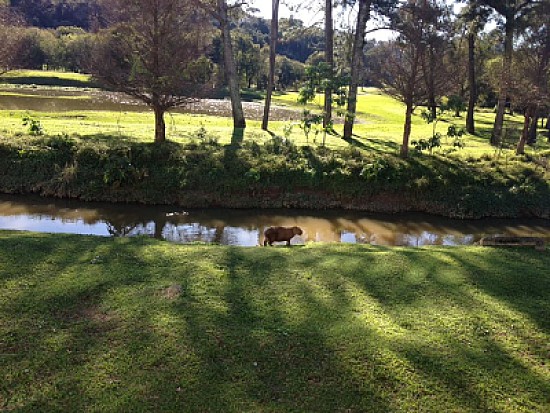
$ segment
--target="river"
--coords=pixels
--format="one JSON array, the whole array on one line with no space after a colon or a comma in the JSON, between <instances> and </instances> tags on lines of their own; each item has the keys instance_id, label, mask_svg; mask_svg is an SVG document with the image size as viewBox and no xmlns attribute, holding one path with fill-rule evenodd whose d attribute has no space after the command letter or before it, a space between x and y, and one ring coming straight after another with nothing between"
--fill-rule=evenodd
<instances>
[{"instance_id":1,"label":"river","mask_svg":"<svg viewBox=\"0 0 550 413\"><path fill-rule=\"evenodd\" d=\"M177 243L192 243L199 242L243 246L255 246L263 242L263 230L270 226L300 226L304 231L303 237L294 237L293 243L322 242L360 243L391 246L460 245L471 245L486 235L535 236L550 239L550 220L530 219L513 220L509 219L456 220L420 214L385 215L346 211L276 210L243 210L221 209L184 210L179 207L94 203L26 196L0 195L0 229L11 230L22 230L51 233L67 233L117 237L146 236Z\"/></svg>"}]
</instances>

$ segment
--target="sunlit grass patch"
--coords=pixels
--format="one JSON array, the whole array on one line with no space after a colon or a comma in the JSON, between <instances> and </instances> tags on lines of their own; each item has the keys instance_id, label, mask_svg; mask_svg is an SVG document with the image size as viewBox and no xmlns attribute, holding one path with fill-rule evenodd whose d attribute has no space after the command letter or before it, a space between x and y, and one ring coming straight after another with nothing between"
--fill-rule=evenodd
<instances>
[{"instance_id":1,"label":"sunlit grass patch","mask_svg":"<svg viewBox=\"0 0 550 413\"><path fill-rule=\"evenodd\" d=\"M92 81L92 75L80 73L55 71L33 70L15 70L5 73L0 76L0 84L4 83L8 84L23 85L63 86L68 87L97 87L99 86Z\"/></svg>"},{"instance_id":2,"label":"sunlit grass patch","mask_svg":"<svg viewBox=\"0 0 550 413\"><path fill-rule=\"evenodd\" d=\"M26 113L40 121L47 135L63 134L84 136L98 136L128 137L140 141L150 141L154 135L154 121L152 113L144 107L140 109L135 107L124 110L111 110L98 104L98 110L74 110L53 112L37 110L1 110L0 117L3 127L0 132L9 135L25 134L26 130L18 120ZM397 154L402 141L404 116L404 105L376 88L364 88L359 91L357 114L353 144L371 152ZM453 156L479 158L484 156L495 157L511 153L518 138L522 122L521 116L506 116L504 151L493 147L488 144L495 113L485 110L476 113L478 135L465 135L461 138L465 148L457 151L453 144L453 139L446 137L448 126L465 127L465 114L458 118L446 113L439 122L435 130L443 135L440 148L434 148L436 153L453 152ZM297 145L320 145L324 143L331 148L349 147L350 143L341 140L343 118L336 116L335 135L325 134L317 127L306 137L299 121L270 121L270 134L260 130L260 121L248 120L248 127L239 138L240 142L250 141L263 142L275 135L288 138ZM208 136L216 139L223 145L235 140L232 121L229 117L206 115L193 115L173 112L166 115L167 135L169 139L184 142L199 136ZM289 107L299 112L306 108L320 113L323 101L322 96L318 96L313 102L305 107L297 103L298 92L275 93L272 103ZM36 71L17 71L8 73L16 78L49 77L70 81L90 81L89 75L58 72ZM422 119L421 112L426 109L418 106L414 114L411 141L430 138L434 129ZM39 93L16 89L2 91L3 95L26 99L47 100ZM84 92L81 97L72 96L60 94L60 101L66 102L88 100L88 95ZM549 148L547 141L540 138L536 148L528 147L527 151L531 153ZM39 107L32 103L35 109Z\"/></svg>"}]
</instances>

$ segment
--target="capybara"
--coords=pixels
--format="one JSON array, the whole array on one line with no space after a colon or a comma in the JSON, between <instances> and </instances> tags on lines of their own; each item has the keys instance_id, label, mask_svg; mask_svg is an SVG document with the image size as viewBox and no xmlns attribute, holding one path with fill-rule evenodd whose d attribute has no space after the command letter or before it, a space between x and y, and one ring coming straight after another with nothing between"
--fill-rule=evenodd
<instances>
[{"instance_id":1,"label":"capybara","mask_svg":"<svg viewBox=\"0 0 550 413\"><path fill-rule=\"evenodd\" d=\"M302 235L303 233L302 229L296 226L292 227L271 227L267 228L264 232L264 246L271 245L275 242L279 242L286 241L288 246L290 244L290 240L296 235Z\"/></svg>"}]
</instances>

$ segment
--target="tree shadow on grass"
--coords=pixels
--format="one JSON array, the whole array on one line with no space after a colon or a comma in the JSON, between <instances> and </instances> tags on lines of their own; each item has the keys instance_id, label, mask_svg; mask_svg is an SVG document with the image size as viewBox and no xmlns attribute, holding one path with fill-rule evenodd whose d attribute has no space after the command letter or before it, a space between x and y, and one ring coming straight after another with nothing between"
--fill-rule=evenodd
<instances>
[{"instance_id":1,"label":"tree shadow on grass","mask_svg":"<svg viewBox=\"0 0 550 413\"><path fill-rule=\"evenodd\" d=\"M62 236L32 259L41 283L17 290L0 309L0 316L35 321L29 325L19 321L8 330L10 347L23 349L16 359L0 359L9 379L0 385L9 407L38 411L66 410L173 411L392 411L406 408L427 411L457 410L499 411L494 407L519 393L540 406L549 393L548 384L533 371L532 361L521 363L496 333L487 334L482 315L500 307L491 307L474 292L487 292L502 305L514 303L512 291L518 286L511 273L520 273L520 257L491 258L487 268L473 258L454 255L450 248L435 256L422 250L376 247L347 248L332 246L303 249L176 246L164 249L163 244L146 238L117 240ZM523 301L536 291L539 311L547 308L547 280L524 290ZM468 322L475 334L460 332L437 316L464 310L467 314L450 320ZM501 267L511 259L519 263L506 276L511 284L500 288L490 265ZM527 253L528 264L547 268L549 263ZM163 294L167 286L179 285L175 297ZM457 277L446 269L459 263L462 269ZM500 328L506 320L500 312L493 321ZM24 250L9 260L24 260ZM541 322L542 313L526 311ZM0 342L1 352L6 350L6 340ZM0 242L2 250L9 248L5 242ZM468 276L481 273L474 281Z\"/></svg>"},{"instance_id":2,"label":"tree shadow on grass","mask_svg":"<svg viewBox=\"0 0 550 413\"><path fill-rule=\"evenodd\" d=\"M496 254L486 254L489 258L477 261L471 260L457 252L452 251L448 253L467 270L469 274L476 274L476 278L471 278L472 283L486 293L498 300L504 302L519 313L524 314L546 334L550 335L550 321L548 303L550 303L550 277L547 270L550 266L550 255L547 251L541 252L529 247L509 248L487 247ZM529 266L529 271L524 270Z\"/></svg>"},{"instance_id":3,"label":"tree shadow on grass","mask_svg":"<svg viewBox=\"0 0 550 413\"><path fill-rule=\"evenodd\" d=\"M244 139L244 128L234 128L232 134L230 146L236 148L241 147Z\"/></svg>"},{"instance_id":4,"label":"tree shadow on grass","mask_svg":"<svg viewBox=\"0 0 550 413\"><path fill-rule=\"evenodd\" d=\"M195 388L189 390L190 395L199 393L202 397L193 398L193 410L201 411L208 408L204 398L206 392L208 398L216 402L214 410L234 411L231 404L232 393L244 411L251 408L286 411L334 411L349 408L352 412L365 408L387 410L388 406L383 397L366 384L353 378L333 353L333 348L327 344L324 329L329 326L317 314L327 314L329 309L296 284L296 274L288 274L289 283L279 279L281 268L287 267L286 254L279 249L264 249L257 260L244 259L240 248L228 248L223 266L225 273L223 296L224 312L209 311L205 305L197 307L187 300L177 306L190 328L195 349L201 361L201 373ZM286 307L291 301L300 306L303 319L293 319L293 313Z\"/></svg>"},{"instance_id":5,"label":"tree shadow on grass","mask_svg":"<svg viewBox=\"0 0 550 413\"><path fill-rule=\"evenodd\" d=\"M396 143L391 141L375 138L362 139L357 135L353 135L355 136L344 140L351 145L369 151L381 153L390 153L398 151L400 146Z\"/></svg>"},{"instance_id":6,"label":"tree shadow on grass","mask_svg":"<svg viewBox=\"0 0 550 413\"><path fill-rule=\"evenodd\" d=\"M327 284L335 283L334 291L339 291L338 285L351 281L368 297L373 298L384 310L379 321L388 334L379 337L380 343L387 341L386 347L408 373L405 379L425 387L418 389L419 394L437 392L453 394L447 406L453 409L473 409L483 411L499 411L497 406L504 401L500 395L510 398L506 403L520 408L522 402L515 398L520 395L532 400L534 411L543 407L548 400L550 385L544 375L549 358L547 353L548 329L549 278L537 281L520 278L522 261L518 259L518 268L513 268L504 279L500 280L499 272L473 266L468 259L459 259L452 248L446 249L445 255L455 260L465 271L452 269L450 259L440 259L424 250L396 252L392 261L399 264L390 271L377 271L392 249L376 248L373 255L369 249L361 259L358 254L340 253L341 260L332 264L327 273L332 275L325 280ZM508 305L528 320L535 319L542 332L522 328L515 316L508 313ZM480 285L477 276L484 280L487 274L491 275L485 280L490 288L491 300L486 300L476 292ZM518 302L508 299L523 281L532 285L520 294L524 298ZM338 280L339 264L347 263L346 277ZM497 259L493 264L495 268L502 268L507 259ZM431 411L429 398L424 400L420 397L418 403L427 403L424 410ZM311 264L319 265L320 257L307 257ZM542 272L549 264L546 259L537 264ZM476 280L459 277L462 273L476 275ZM375 326L377 320L371 318L370 323ZM383 351L385 346L379 345L377 351ZM530 300L530 309L523 305Z\"/></svg>"}]
</instances>

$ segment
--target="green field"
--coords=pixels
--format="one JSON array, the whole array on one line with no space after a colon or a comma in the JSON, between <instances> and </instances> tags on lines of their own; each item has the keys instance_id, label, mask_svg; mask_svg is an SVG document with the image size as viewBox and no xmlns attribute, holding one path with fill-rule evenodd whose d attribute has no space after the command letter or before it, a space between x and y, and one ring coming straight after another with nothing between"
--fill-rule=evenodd
<instances>
[{"instance_id":1,"label":"green field","mask_svg":"<svg viewBox=\"0 0 550 413\"><path fill-rule=\"evenodd\" d=\"M20 120L27 115L40 121L47 135L76 134L83 137L102 135L141 141L152 141L154 134L154 115L145 109L141 112L123 110L109 111L97 110L52 112L19 110L0 110L0 133L10 136L23 134L27 131ZM375 152L398 153L402 139L404 116L404 105L374 88L365 88L360 93L354 143L356 147ZM462 139L466 147L456 152L452 145L452 139L443 138L442 147L435 150L440 153L455 152L455 155L469 157L493 156L513 153L523 121L521 116L506 116L505 129L508 133L502 150L498 150L488 144L494 116L491 111L478 111L476 115L478 136L466 135ZM232 119L214 116L173 113L166 116L167 138L181 142L195 138L200 128L224 144L229 143L233 135ZM57 82L91 82L89 75L58 72L22 71L3 75L10 83L17 79L24 79L24 83L32 83L31 80L46 79L42 84L48 85ZM297 121L275 121L270 123L271 133L285 137L285 128L292 126L289 138L298 145L320 145L323 140L322 133L316 136L312 132L307 140ZM433 126L426 123L420 116L423 108L417 108L413 120L411 140L426 139L431 136ZM242 138L259 142L268 141L272 135L261 130L259 121L250 120ZM300 113L304 108L297 103L297 92L275 95L274 104L292 107ZM447 113L438 124L437 131L445 135L450 124L465 127L465 114L458 118ZM333 148L350 146L338 135L326 135L326 146ZM12 90L0 91L0 97L18 96L31 97L25 86ZM536 153L550 148L546 139L541 136L535 148L527 147L527 153ZM307 108L320 111L321 102L319 98ZM336 130L340 135L342 128L341 119L336 121ZM60 99L70 100L76 97L61 95ZM86 99L85 94L78 99Z\"/></svg>"},{"instance_id":2,"label":"green field","mask_svg":"<svg viewBox=\"0 0 550 413\"><path fill-rule=\"evenodd\" d=\"M3 74L0 78L0 84L5 83L17 85L37 85L63 87L79 87L83 88L90 87L97 87L99 86L92 81L91 75L79 73L56 71L34 70L16 70Z\"/></svg>"},{"instance_id":3,"label":"green field","mask_svg":"<svg viewBox=\"0 0 550 413\"><path fill-rule=\"evenodd\" d=\"M392 248L354 245L308 245L304 247L245 248L197 245L176 245L144 238L124 239L0 232L0 410L24 412L118 412L122 411L251 412L546 412L550 411L550 254L529 249L495 249L479 247Z\"/></svg>"}]
</instances>

